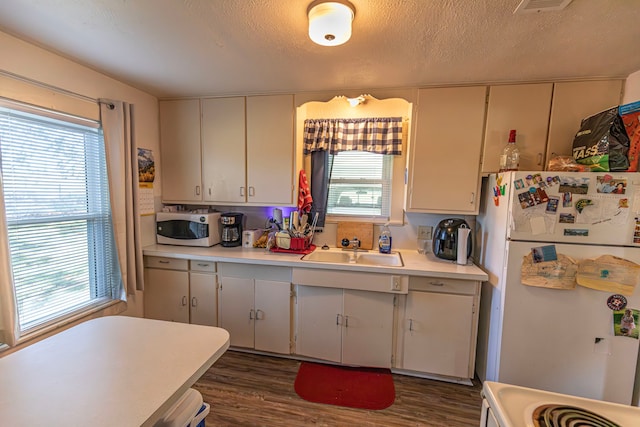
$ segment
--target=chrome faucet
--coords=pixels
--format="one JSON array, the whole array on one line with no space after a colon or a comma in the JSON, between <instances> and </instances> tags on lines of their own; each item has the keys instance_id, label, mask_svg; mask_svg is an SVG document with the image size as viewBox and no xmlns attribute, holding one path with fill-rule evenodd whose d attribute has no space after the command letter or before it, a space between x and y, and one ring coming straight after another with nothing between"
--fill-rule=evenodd
<instances>
[{"instance_id":1,"label":"chrome faucet","mask_svg":"<svg viewBox=\"0 0 640 427\"><path fill-rule=\"evenodd\" d=\"M361 241L356 237L355 237L351 240L344 238L341 242L343 248L346 249L350 248L356 251L359 249Z\"/></svg>"},{"instance_id":2,"label":"chrome faucet","mask_svg":"<svg viewBox=\"0 0 640 427\"><path fill-rule=\"evenodd\" d=\"M356 237L354 237L353 240L352 240L349 242L352 248L356 251L359 249L360 245L360 240Z\"/></svg>"}]
</instances>

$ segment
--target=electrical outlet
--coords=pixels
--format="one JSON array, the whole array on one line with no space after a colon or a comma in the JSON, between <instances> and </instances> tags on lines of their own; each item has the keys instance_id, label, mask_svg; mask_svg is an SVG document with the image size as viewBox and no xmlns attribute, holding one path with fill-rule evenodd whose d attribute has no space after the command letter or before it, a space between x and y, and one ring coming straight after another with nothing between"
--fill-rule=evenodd
<instances>
[{"instance_id":1,"label":"electrical outlet","mask_svg":"<svg viewBox=\"0 0 640 427\"><path fill-rule=\"evenodd\" d=\"M400 291L401 289L401 280L400 276L392 276L391 290L394 291Z\"/></svg>"},{"instance_id":2,"label":"electrical outlet","mask_svg":"<svg viewBox=\"0 0 640 427\"><path fill-rule=\"evenodd\" d=\"M432 226L418 226L418 239L425 240L431 240L432 238Z\"/></svg>"}]
</instances>

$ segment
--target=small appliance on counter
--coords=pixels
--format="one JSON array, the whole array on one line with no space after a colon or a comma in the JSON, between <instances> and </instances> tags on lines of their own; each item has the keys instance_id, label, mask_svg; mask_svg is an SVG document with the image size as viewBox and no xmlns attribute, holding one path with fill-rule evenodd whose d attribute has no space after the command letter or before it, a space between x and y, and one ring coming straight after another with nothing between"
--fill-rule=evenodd
<instances>
[{"instance_id":1,"label":"small appliance on counter","mask_svg":"<svg viewBox=\"0 0 640 427\"><path fill-rule=\"evenodd\" d=\"M244 215L241 213L229 212L221 214L220 219L222 226L222 246L228 247L242 246L243 228L242 224Z\"/></svg>"},{"instance_id":2,"label":"small appliance on counter","mask_svg":"<svg viewBox=\"0 0 640 427\"><path fill-rule=\"evenodd\" d=\"M254 229L252 230L244 230L242 234L243 238L242 239L242 246L245 248L253 248L255 243L264 233L264 229Z\"/></svg>"},{"instance_id":3,"label":"small appliance on counter","mask_svg":"<svg viewBox=\"0 0 640 427\"><path fill-rule=\"evenodd\" d=\"M221 214L217 212L198 213L179 211L181 212L160 212L156 213L156 227L157 243L161 244L208 247L218 244L221 240L221 236L219 223Z\"/></svg>"},{"instance_id":4,"label":"small appliance on counter","mask_svg":"<svg viewBox=\"0 0 640 427\"><path fill-rule=\"evenodd\" d=\"M435 256L442 259L454 261L458 260L458 246L463 244L462 251L466 245L466 258L462 257L466 265L466 260L471 254L472 245L471 242L471 235L467 233L462 233L467 235L468 239L465 241L459 241L459 229L463 228L470 229L469 225L463 219L455 218L451 218L440 221L435 230L433 235L432 248Z\"/></svg>"}]
</instances>

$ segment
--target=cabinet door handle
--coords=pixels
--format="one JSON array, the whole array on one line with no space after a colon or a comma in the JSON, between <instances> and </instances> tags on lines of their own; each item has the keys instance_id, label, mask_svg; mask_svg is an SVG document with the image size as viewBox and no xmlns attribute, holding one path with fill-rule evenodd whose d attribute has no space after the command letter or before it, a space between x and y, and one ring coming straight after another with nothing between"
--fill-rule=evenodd
<instances>
[{"instance_id":1,"label":"cabinet door handle","mask_svg":"<svg viewBox=\"0 0 640 427\"><path fill-rule=\"evenodd\" d=\"M413 319L409 319L409 331L413 331Z\"/></svg>"},{"instance_id":2,"label":"cabinet door handle","mask_svg":"<svg viewBox=\"0 0 640 427\"><path fill-rule=\"evenodd\" d=\"M348 322L349 316L346 316L344 317L345 321L345 327L348 327Z\"/></svg>"},{"instance_id":3,"label":"cabinet door handle","mask_svg":"<svg viewBox=\"0 0 640 427\"><path fill-rule=\"evenodd\" d=\"M209 186L208 191L209 196L213 195L212 194L212 188L210 187Z\"/></svg>"},{"instance_id":4,"label":"cabinet door handle","mask_svg":"<svg viewBox=\"0 0 640 427\"><path fill-rule=\"evenodd\" d=\"M336 319L336 325L341 325L341 317L343 317L339 314L337 314Z\"/></svg>"},{"instance_id":5,"label":"cabinet door handle","mask_svg":"<svg viewBox=\"0 0 640 427\"><path fill-rule=\"evenodd\" d=\"M197 263L198 266L203 267L207 267L211 264L205 263Z\"/></svg>"},{"instance_id":6,"label":"cabinet door handle","mask_svg":"<svg viewBox=\"0 0 640 427\"><path fill-rule=\"evenodd\" d=\"M159 262L158 260L158 263L163 264L168 264L171 262L169 261L160 260Z\"/></svg>"},{"instance_id":7,"label":"cabinet door handle","mask_svg":"<svg viewBox=\"0 0 640 427\"><path fill-rule=\"evenodd\" d=\"M248 192L249 197L251 197L255 196L255 188L253 186L249 186L249 194Z\"/></svg>"},{"instance_id":8,"label":"cabinet door handle","mask_svg":"<svg viewBox=\"0 0 640 427\"><path fill-rule=\"evenodd\" d=\"M187 306L188 303L187 296L183 296L182 299L182 306Z\"/></svg>"},{"instance_id":9,"label":"cabinet door handle","mask_svg":"<svg viewBox=\"0 0 640 427\"><path fill-rule=\"evenodd\" d=\"M240 196L243 197L244 197L245 193L245 187L240 187Z\"/></svg>"},{"instance_id":10,"label":"cabinet door handle","mask_svg":"<svg viewBox=\"0 0 640 427\"><path fill-rule=\"evenodd\" d=\"M196 307L197 305L197 299L196 297L192 297L191 301L191 305L192 307Z\"/></svg>"},{"instance_id":11,"label":"cabinet door handle","mask_svg":"<svg viewBox=\"0 0 640 427\"><path fill-rule=\"evenodd\" d=\"M254 309L251 309L249 314L249 318L250 320L254 320Z\"/></svg>"},{"instance_id":12,"label":"cabinet door handle","mask_svg":"<svg viewBox=\"0 0 640 427\"><path fill-rule=\"evenodd\" d=\"M444 286L444 283L440 282L429 282L430 285L440 287Z\"/></svg>"},{"instance_id":13,"label":"cabinet door handle","mask_svg":"<svg viewBox=\"0 0 640 427\"><path fill-rule=\"evenodd\" d=\"M537 163L539 166L542 165L542 153L538 153L538 163Z\"/></svg>"},{"instance_id":14,"label":"cabinet door handle","mask_svg":"<svg viewBox=\"0 0 640 427\"><path fill-rule=\"evenodd\" d=\"M475 193L473 192L471 192L470 204L473 204L475 199Z\"/></svg>"},{"instance_id":15,"label":"cabinet door handle","mask_svg":"<svg viewBox=\"0 0 640 427\"><path fill-rule=\"evenodd\" d=\"M200 187L199 185L195 187L195 193L196 195L200 195Z\"/></svg>"},{"instance_id":16,"label":"cabinet door handle","mask_svg":"<svg viewBox=\"0 0 640 427\"><path fill-rule=\"evenodd\" d=\"M255 319L258 320L263 320L264 318L264 312L262 310L258 309L256 310ZM262 315L260 314L261 312L262 314Z\"/></svg>"}]
</instances>

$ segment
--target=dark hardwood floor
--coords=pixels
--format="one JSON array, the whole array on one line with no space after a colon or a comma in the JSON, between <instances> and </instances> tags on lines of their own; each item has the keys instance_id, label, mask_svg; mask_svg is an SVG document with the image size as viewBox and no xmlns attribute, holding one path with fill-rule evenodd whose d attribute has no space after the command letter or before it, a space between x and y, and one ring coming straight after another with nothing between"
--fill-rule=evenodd
<instances>
[{"instance_id":1,"label":"dark hardwood floor","mask_svg":"<svg viewBox=\"0 0 640 427\"><path fill-rule=\"evenodd\" d=\"M394 374L396 397L394 404L385 410L373 411L313 403L300 399L293 388L300 361L232 351L227 351L201 378L193 387L202 393L205 402L211 404L211 411L206 420L207 427L220 426L406 426L461 427L479 426L481 402L481 386L476 380L473 387Z\"/></svg>"}]
</instances>

